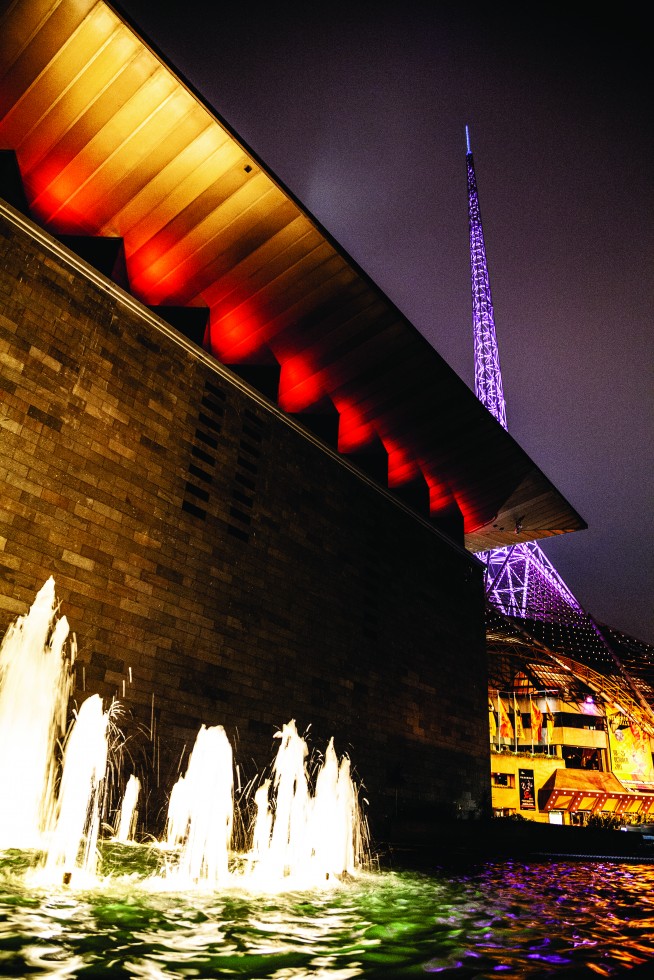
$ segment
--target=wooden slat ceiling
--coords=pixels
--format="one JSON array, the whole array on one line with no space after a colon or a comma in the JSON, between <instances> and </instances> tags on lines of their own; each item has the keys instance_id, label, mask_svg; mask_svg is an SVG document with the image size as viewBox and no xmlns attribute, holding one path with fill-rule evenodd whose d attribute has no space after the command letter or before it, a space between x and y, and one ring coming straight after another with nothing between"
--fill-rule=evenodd
<instances>
[{"instance_id":1,"label":"wooden slat ceiling","mask_svg":"<svg viewBox=\"0 0 654 980\"><path fill-rule=\"evenodd\" d=\"M122 237L132 294L148 305L209 307L210 329L204 345L226 365L278 361L281 367L278 403L283 410L300 414L328 398L340 414L339 450L351 453L380 438L389 455L389 488L424 478L429 487L433 519L456 504L463 515L467 547L476 550L586 527L580 517L431 346L232 131L108 4L91 0L13 0L0 20L0 147L16 151L32 216L52 233Z\"/></svg>"}]
</instances>

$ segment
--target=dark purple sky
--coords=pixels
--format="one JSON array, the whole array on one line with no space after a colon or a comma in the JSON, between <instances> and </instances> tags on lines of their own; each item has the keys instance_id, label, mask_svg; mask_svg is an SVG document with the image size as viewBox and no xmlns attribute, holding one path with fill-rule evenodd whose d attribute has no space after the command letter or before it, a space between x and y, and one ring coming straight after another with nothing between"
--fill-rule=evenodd
<instances>
[{"instance_id":1,"label":"dark purple sky","mask_svg":"<svg viewBox=\"0 0 654 980\"><path fill-rule=\"evenodd\" d=\"M597 619L654 644L654 419L652 174L653 168L648 30L632 4L606 14L579 5L537 21L504 5L484 4L483 13L472 4L380 4L278 5L282 12L249 4L153 3L149 0L123 0L126 13L371 276L470 386L473 382L464 126L470 124L490 273L510 432L586 520L590 529L545 542L542 546L580 602Z\"/></svg>"}]
</instances>

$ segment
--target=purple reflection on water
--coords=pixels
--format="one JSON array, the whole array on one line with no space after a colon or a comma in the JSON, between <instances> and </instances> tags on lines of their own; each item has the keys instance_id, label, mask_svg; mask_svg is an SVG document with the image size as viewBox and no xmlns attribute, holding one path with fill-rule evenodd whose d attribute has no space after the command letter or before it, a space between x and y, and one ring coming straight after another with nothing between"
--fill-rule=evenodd
<instances>
[{"instance_id":1,"label":"purple reflection on water","mask_svg":"<svg viewBox=\"0 0 654 980\"><path fill-rule=\"evenodd\" d=\"M572 962L570 958L565 957L555 954L544 955L537 953L528 954L527 958L533 960L538 960L554 964L568 964Z\"/></svg>"}]
</instances>

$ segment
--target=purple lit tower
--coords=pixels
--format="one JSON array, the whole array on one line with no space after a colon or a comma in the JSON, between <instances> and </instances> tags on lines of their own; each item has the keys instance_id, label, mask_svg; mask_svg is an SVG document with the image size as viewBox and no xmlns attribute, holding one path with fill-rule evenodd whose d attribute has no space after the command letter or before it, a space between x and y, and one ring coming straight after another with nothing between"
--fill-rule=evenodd
<instances>
[{"instance_id":1,"label":"purple lit tower","mask_svg":"<svg viewBox=\"0 0 654 980\"><path fill-rule=\"evenodd\" d=\"M532 541L476 553L486 566L485 583L489 609L520 622L520 629L554 650L559 650L576 660L598 669L608 678L618 673L651 722L654 699L654 690L649 678L651 674L651 657L643 645L636 651L637 641L625 637L616 642L616 632L606 627L600 628L591 615L585 612L537 543ZM475 370L475 394L504 428L508 429L490 286L470 136L466 126L468 190ZM607 641L607 631L614 642Z\"/></svg>"},{"instance_id":2,"label":"purple lit tower","mask_svg":"<svg viewBox=\"0 0 654 980\"><path fill-rule=\"evenodd\" d=\"M478 557L486 564L486 594L492 605L503 614L524 619L563 622L585 617L584 611L536 542L519 542L514 545L478 553ZM475 371L475 394L504 428L508 429L489 278L473 158L468 127L466 127L468 192Z\"/></svg>"}]
</instances>

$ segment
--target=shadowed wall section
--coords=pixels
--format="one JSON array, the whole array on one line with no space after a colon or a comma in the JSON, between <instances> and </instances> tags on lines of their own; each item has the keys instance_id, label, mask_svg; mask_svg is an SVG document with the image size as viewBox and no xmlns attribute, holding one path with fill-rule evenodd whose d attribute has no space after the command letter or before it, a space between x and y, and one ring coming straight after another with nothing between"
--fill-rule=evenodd
<instances>
[{"instance_id":1,"label":"shadowed wall section","mask_svg":"<svg viewBox=\"0 0 654 980\"><path fill-rule=\"evenodd\" d=\"M159 820L161 801L176 776L182 750L190 748L200 723L226 725L244 782L270 761L274 730L293 717L302 731L311 723L311 743L320 747L334 734L338 753L349 752L365 783L374 833L394 816L422 806L460 814L487 805L488 742L482 581L480 567L471 557L373 484L195 345L40 232L8 212L0 223L0 433L4 487L0 509L0 628L25 611L49 574L54 575L62 608L78 638L77 699L91 692L120 699L136 765L148 770L150 823Z\"/></svg>"}]
</instances>

